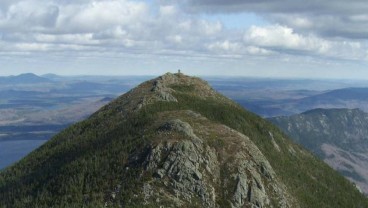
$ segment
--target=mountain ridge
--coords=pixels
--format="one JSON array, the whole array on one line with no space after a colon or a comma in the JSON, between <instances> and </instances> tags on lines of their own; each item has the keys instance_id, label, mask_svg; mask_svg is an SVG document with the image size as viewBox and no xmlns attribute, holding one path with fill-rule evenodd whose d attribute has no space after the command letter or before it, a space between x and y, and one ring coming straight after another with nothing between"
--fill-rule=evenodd
<instances>
[{"instance_id":1,"label":"mountain ridge","mask_svg":"<svg viewBox=\"0 0 368 208\"><path fill-rule=\"evenodd\" d=\"M44 77L38 76L32 73L24 73L14 76L12 76L0 77L0 83L13 84L28 84L41 83L45 83L50 82L52 81Z\"/></svg>"},{"instance_id":2,"label":"mountain ridge","mask_svg":"<svg viewBox=\"0 0 368 208\"><path fill-rule=\"evenodd\" d=\"M282 129L292 138L297 142L316 154L319 157L350 180L357 184L367 195L368 191L368 175L366 174L368 170L368 163L366 162L368 158L367 149L368 151L368 114L359 109L349 109L340 108L336 109L315 109L287 117L288 116L270 118L271 121Z\"/></svg>"},{"instance_id":3,"label":"mountain ridge","mask_svg":"<svg viewBox=\"0 0 368 208\"><path fill-rule=\"evenodd\" d=\"M78 206L95 207L145 207L168 206L166 207L244 207L329 207L344 206L365 207L368 202L353 185L301 147L289 141L284 134L268 122L213 90L205 81L181 74L173 74L169 73L141 84L102 108L86 120L76 124L65 130L15 165L0 172L0 202L9 206L48 207Z\"/></svg>"}]
</instances>

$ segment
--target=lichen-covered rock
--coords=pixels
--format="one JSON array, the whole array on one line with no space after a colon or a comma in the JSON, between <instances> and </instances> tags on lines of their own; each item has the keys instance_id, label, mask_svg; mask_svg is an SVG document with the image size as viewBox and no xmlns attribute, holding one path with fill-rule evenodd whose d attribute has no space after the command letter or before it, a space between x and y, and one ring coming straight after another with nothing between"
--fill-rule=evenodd
<instances>
[{"instance_id":1,"label":"lichen-covered rock","mask_svg":"<svg viewBox=\"0 0 368 208\"><path fill-rule=\"evenodd\" d=\"M213 196L212 187L208 186L202 174L203 169L202 167L206 165L205 163L206 159L203 155L205 151L202 144L195 143L190 140L184 140L174 143L168 143L165 145L160 144L152 148L146 162L147 162L146 169L152 171L157 179L168 180L167 187L174 191L175 195L189 202L195 197L199 198L202 202L202 204L208 207L214 207L216 202L213 200L216 196ZM179 120L173 120L163 125L161 129L176 131L183 133L191 139L199 139L193 132L189 124L186 123Z\"/></svg>"},{"instance_id":2,"label":"lichen-covered rock","mask_svg":"<svg viewBox=\"0 0 368 208\"><path fill-rule=\"evenodd\" d=\"M192 206L203 207L217 207L226 206L235 208L250 207L298 207L287 191L284 185L280 182L271 166L255 144L246 136L226 126L206 123L207 128L201 128L208 120L200 115L192 112L183 111L178 113L196 121L192 125L181 119L175 118L159 124L157 130L158 142L148 147L147 153L137 154L135 161L141 161L145 171L152 173L152 180L145 183L142 188L145 204L155 203L165 201L171 201L172 207ZM210 146L208 135L215 134L225 142L220 150Z\"/></svg>"},{"instance_id":3,"label":"lichen-covered rock","mask_svg":"<svg viewBox=\"0 0 368 208\"><path fill-rule=\"evenodd\" d=\"M172 88L175 86L182 86L187 87L191 86L194 87L192 94L200 97L203 99L210 98L214 98L219 99L225 101L230 105L235 105L230 100L223 96L222 96L209 86L207 82L195 77L190 77L180 73L175 74L167 73L157 78L146 82L145 82L116 99L111 104L104 107L96 114L103 112L120 112L114 115L115 116L127 117L128 114L134 113L140 110L144 107L148 105L159 101L168 102L178 102L173 94L178 91ZM114 109L111 108L114 106Z\"/></svg>"},{"instance_id":4,"label":"lichen-covered rock","mask_svg":"<svg viewBox=\"0 0 368 208\"><path fill-rule=\"evenodd\" d=\"M182 133L188 137L194 139L198 139L198 137L193 133L193 129L192 128L188 123L184 122L179 119L175 119L168 122L167 122L159 128L159 130L164 131L176 131Z\"/></svg>"},{"instance_id":5,"label":"lichen-covered rock","mask_svg":"<svg viewBox=\"0 0 368 208\"><path fill-rule=\"evenodd\" d=\"M159 100L171 102L177 102L177 100L171 93L172 90L166 86L167 81L166 83L165 79L168 79L168 77L171 77L171 79L174 79L172 74L167 74L154 81L152 91L155 92L156 98Z\"/></svg>"},{"instance_id":6,"label":"lichen-covered rock","mask_svg":"<svg viewBox=\"0 0 368 208\"><path fill-rule=\"evenodd\" d=\"M232 207L240 207L244 205L248 196L249 189L248 185L247 176L246 174L239 174L237 177L237 183L233 199Z\"/></svg>"}]
</instances>

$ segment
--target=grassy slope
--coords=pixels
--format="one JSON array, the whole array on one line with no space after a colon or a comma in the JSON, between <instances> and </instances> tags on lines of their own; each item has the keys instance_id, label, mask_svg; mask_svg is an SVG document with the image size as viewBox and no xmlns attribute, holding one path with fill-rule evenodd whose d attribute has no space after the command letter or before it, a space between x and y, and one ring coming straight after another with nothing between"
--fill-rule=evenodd
<instances>
[{"instance_id":1,"label":"grassy slope","mask_svg":"<svg viewBox=\"0 0 368 208\"><path fill-rule=\"evenodd\" d=\"M268 159L278 175L287 186L289 190L298 200L302 207L368 207L368 200L361 195L350 183L322 162L289 141L278 129L268 122L236 105L229 105L222 101L209 99L205 100L190 94L191 89L182 88L175 89L179 92L174 94L179 102L159 102L145 107L139 113L122 120L118 112L120 106L111 106L93 115L90 119L72 126L61 133L17 164L7 169L0 174L0 207L43 207L58 206L79 207L83 204L92 207L102 207L108 195L106 192L110 191L119 184L122 184L120 202L132 207L140 201L135 202L131 196L139 191L131 187L143 182L135 177L140 168L124 171L124 165L128 160L128 155L149 142L148 138L151 133L149 127L158 112L170 110L189 109L200 113L214 122L222 123L243 133L251 138ZM269 131L273 133L275 140L281 148L281 152L276 151L271 141Z\"/></svg>"}]
</instances>

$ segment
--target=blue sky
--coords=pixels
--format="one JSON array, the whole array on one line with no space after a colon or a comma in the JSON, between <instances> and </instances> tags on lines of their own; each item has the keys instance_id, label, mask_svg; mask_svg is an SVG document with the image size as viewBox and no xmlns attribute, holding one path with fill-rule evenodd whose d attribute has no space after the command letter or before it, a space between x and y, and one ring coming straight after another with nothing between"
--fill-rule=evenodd
<instances>
[{"instance_id":1,"label":"blue sky","mask_svg":"<svg viewBox=\"0 0 368 208\"><path fill-rule=\"evenodd\" d=\"M51 0L46 3L36 0L2 0L0 4L0 75L7 75L31 72L38 74L54 73L64 75L157 75L180 68L187 74L200 75L271 77L334 78L368 79L368 7L366 0L343 0L325 1L309 0L308 4L300 0L261 0L257 1L249 0L146 0L77 0L73 1Z\"/></svg>"}]
</instances>

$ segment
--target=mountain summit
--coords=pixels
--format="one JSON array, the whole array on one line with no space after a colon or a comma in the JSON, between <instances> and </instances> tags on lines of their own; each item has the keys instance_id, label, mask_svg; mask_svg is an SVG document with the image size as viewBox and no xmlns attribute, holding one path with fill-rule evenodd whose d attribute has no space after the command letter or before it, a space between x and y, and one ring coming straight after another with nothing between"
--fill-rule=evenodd
<instances>
[{"instance_id":1,"label":"mountain summit","mask_svg":"<svg viewBox=\"0 0 368 208\"><path fill-rule=\"evenodd\" d=\"M41 147L13 166L0 173L0 206L5 207L239 207L368 207L368 201L352 184L305 150L293 143L269 122L245 110L237 104L213 90L205 81L179 73L175 74L168 73L155 79L143 83L105 106L89 118L66 129Z\"/></svg>"}]
</instances>

